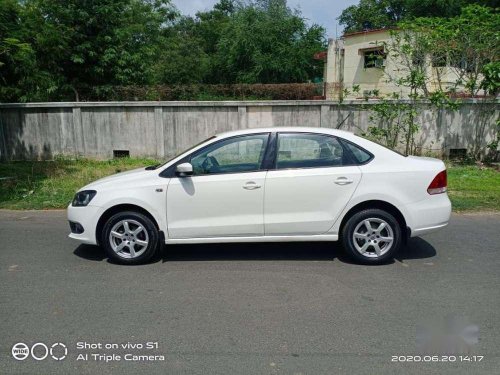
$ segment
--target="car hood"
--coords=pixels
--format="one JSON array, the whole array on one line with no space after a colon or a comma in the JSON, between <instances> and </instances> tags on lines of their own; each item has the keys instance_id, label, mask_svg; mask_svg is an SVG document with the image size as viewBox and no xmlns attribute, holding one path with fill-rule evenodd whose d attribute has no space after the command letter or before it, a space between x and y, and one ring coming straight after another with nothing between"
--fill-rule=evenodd
<instances>
[{"instance_id":1,"label":"car hood","mask_svg":"<svg viewBox=\"0 0 500 375\"><path fill-rule=\"evenodd\" d=\"M107 185L115 185L127 182L131 182L133 181L140 180L151 175L151 173L158 172L154 170L146 170L144 167L139 168L119 173L96 180L80 189L80 190L95 190L100 187Z\"/></svg>"}]
</instances>

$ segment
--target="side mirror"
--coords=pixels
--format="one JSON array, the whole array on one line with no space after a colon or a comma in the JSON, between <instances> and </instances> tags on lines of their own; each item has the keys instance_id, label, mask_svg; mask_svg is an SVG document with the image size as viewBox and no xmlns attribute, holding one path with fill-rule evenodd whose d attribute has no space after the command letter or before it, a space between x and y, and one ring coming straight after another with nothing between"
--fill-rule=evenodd
<instances>
[{"instance_id":1,"label":"side mirror","mask_svg":"<svg viewBox=\"0 0 500 375\"><path fill-rule=\"evenodd\" d=\"M182 177L191 176L193 173L193 167L191 163L186 163L188 162L184 163L183 163L176 166L176 174L177 176Z\"/></svg>"}]
</instances>

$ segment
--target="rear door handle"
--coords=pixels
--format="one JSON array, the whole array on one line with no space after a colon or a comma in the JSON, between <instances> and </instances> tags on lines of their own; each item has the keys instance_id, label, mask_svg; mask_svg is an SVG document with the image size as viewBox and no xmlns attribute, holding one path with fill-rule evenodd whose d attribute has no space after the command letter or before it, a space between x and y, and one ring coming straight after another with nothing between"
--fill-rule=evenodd
<instances>
[{"instance_id":1,"label":"rear door handle","mask_svg":"<svg viewBox=\"0 0 500 375\"><path fill-rule=\"evenodd\" d=\"M244 189L249 190L255 190L261 188L261 185L259 185L252 181L248 181L243 187Z\"/></svg>"},{"instance_id":2,"label":"rear door handle","mask_svg":"<svg viewBox=\"0 0 500 375\"><path fill-rule=\"evenodd\" d=\"M340 177L335 180L335 184L340 185L347 185L353 183L353 180L351 180L345 177Z\"/></svg>"}]
</instances>

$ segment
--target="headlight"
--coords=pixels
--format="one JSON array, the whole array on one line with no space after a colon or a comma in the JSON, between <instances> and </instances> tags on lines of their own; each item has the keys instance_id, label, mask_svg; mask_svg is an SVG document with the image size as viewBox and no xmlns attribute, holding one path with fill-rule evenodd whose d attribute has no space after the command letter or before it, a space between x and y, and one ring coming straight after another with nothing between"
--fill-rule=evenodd
<instances>
[{"instance_id":1,"label":"headlight","mask_svg":"<svg viewBox=\"0 0 500 375\"><path fill-rule=\"evenodd\" d=\"M83 191L77 192L72 202L72 206L78 207L87 206L96 194L96 190L87 190Z\"/></svg>"}]
</instances>

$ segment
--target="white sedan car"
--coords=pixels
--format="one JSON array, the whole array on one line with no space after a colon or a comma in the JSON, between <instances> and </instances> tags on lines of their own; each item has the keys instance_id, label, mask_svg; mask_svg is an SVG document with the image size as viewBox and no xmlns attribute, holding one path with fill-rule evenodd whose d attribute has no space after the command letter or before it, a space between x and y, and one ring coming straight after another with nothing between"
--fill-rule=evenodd
<instances>
[{"instance_id":1,"label":"white sedan car","mask_svg":"<svg viewBox=\"0 0 500 375\"><path fill-rule=\"evenodd\" d=\"M341 241L346 251L358 262L374 264L393 258L407 238L435 231L448 225L452 206L447 195L447 177L444 163L436 159L401 155L382 146L348 132L322 128L294 128L243 129L214 136L186 151L162 165L133 170L101 179L79 190L67 210L71 231L70 237L86 244L97 244L105 248L110 258L125 264L141 263L151 259L163 244L221 243L226 242Z\"/></svg>"}]
</instances>

